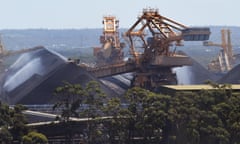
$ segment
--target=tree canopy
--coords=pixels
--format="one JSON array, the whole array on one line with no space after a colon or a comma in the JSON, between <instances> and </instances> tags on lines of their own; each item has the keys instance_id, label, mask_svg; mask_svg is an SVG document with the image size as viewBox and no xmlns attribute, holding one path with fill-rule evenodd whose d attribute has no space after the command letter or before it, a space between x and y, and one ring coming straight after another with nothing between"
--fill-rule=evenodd
<instances>
[{"instance_id":1,"label":"tree canopy","mask_svg":"<svg viewBox=\"0 0 240 144\"><path fill-rule=\"evenodd\" d=\"M197 92L178 92L173 95L169 95L159 94L137 87L129 89L121 100L117 97L111 98L107 98L101 90L97 82L90 82L85 88L79 86L79 85L66 83L65 87L57 88L60 95L70 95L72 101L70 105L67 105L71 111L71 107L75 107L74 110L81 108L82 110L78 111L77 114L72 113L71 116L94 118L95 121L88 122L87 131L88 143L148 143L179 144L187 143L192 144L210 144L214 143L229 144L235 144L240 143L240 95L231 91L230 85L226 85L210 84L217 89L211 90L204 90ZM111 116L111 118L105 119L99 119L103 116Z\"/></svg>"}]
</instances>

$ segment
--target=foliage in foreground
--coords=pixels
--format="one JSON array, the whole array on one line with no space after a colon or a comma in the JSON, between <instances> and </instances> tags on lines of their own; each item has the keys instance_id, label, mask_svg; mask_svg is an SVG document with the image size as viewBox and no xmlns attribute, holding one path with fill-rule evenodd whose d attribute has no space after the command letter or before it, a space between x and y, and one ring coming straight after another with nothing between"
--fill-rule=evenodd
<instances>
[{"instance_id":1,"label":"foliage in foreground","mask_svg":"<svg viewBox=\"0 0 240 144\"><path fill-rule=\"evenodd\" d=\"M30 132L26 135L23 136L22 139L23 144L45 144L49 141L48 140L45 135L42 134L35 131L32 131Z\"/></svg>"},{"instance_id":2,"label":"foliage in foreground","mask_svg":"<svg viewBox=\"0 0 240 144\"><path fill-rule=\"evenodd\" d=\"M25 117L22 112L22 111L26 109L21 105L16 105L12 108L5 104L0 101L0 143L3 144L8 144L13 143L13 141L20 143L22 140L22 138L27 138L27 136L26 136L28 132L31 132L31 130L26 127L28 126L25 125L27 122ZM38 136L42 135L40 136L42 137L38 137L38 141L43 138L44 138L44 135L38 133ZM32 143L36 144L38 142L34 141L36 137L34 137ZM27 142L24 140L25 142L23 143L30 143L29 141Z\"/></svg>"},{"instance_id":3,"label":"foliage in foreground","mask_svg":"<svg viewBox=\"0 0 240 144\"><path fill-rule=\"evenodd\" d=\"M183 92L170 96L161 94L157 94L137 87L128 90L124 97L124 102L122 102L117 98L112 98L106 99L97 82L91 82L84 88L77 84L73 84L65 83L65 85L56 89L56 94L59 98L59 102L55 105L54 109L61 108L62 112L62 119L64 122L68 122L71 116L80 117L89 117L86 128L83 132L85 136L83 139L88 143L148 143L179 144L187 143L192 144L210 144L214 143L225 144L236 144L240 143L240 95L236 93L232 93L228 86L213 85L217 90L203 90L199 92ZM100 116L111 116L111 118L101 119Z\"/></svg>"},{"instance_id":4,"label":"foliage in foreground","mask_svg":"<svg viewBox=\"0 0 240 144\"><path fill-rule=\"evenodd\" d=\"M3 103L0 100L0 142L3 143L11 143L12 140L20 140L21 138L27 130L25 125L26 121L26 120L22 113L21 112L24 108L20 105L16 105L15 107L11 108L7 105Z\"/></svg>"}]
</instances>

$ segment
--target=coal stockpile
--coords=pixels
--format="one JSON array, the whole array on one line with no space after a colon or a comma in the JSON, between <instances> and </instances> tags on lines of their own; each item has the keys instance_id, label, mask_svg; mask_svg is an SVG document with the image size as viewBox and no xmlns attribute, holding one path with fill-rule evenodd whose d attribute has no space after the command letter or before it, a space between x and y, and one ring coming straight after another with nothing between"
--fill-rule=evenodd
<instances>
[{"instance_id":1,"label":"coal stockpile","mask_svg":"<svg viewBox=\"0 0 240 144\"><path fill-rule=\"evenodd\" d=\"M78 83L84 85L92 80L98 81L98 80L82 68L73 63L67 62L66 58L53 51L44 48L42 49L24 54L8 69L4 76L1 88L1 99L6 101L7 103L12 104L20 103L21 104L49 104L54 103L55 99L53 95L54 90L59 86L63 85L63 81L73 83ZM114 95L116 94L101 83L102 90L108 95Z\"/></svg>"},{"instance_id":2,"label":"coal stockpile","mask_svg":"<svg viewBox=\"0 0 240 144\"><path fill-rule=\"evenodd\" d=\"M192 58L193 62L193 65L191 67L191 71L193 75L192 78L192 84L203 84L208 80L214 81L214 82L218 80L221 76L219 75L214 74L214 73L209 71L204 67L196 61L193 59Z\"/></svg>"},{"instance_id":3,"label":"coal stockpile","mask_svg":"<svg viewBox=\"0 0 240 144\"><path fill-rule=\"evenodd\" d=\"M62 85L64 81L72 83L76 83L80 84L84 86L87 83L92 80L99 81L104 92L108 95L115 96L124 94L131 85L132 75L131 73L119 75L101 79L100 80L94 77L88 72L83 68L73 63L68 62L66 58L53 51L43 48L38 50L23 54L6 72L3 77L3 82L2 80L0 89L1 95L1 100L3 100L10 104L14 104L18 103L25 104L51 104L55 102L55 98L53 95L54 89ZM203 84L207 80L215 81L220 78L215 75L207 70L197 62L193 60L193 66L186 66L175 69L177 76L178 80L178 84ZM238 75L239 68L235 73L230 75L236 75L234 81Z\"/></svg>"},{"instance_id":4,"label":"coal stockpile","mask_svg":"<svg viewBox=\"0 0 240 144\"><path fill-rule=\"evenodd\" d=\"M204 67L195 60L193 58L192 61L193 62L191 66L182 66L184 67L175 68L174 71L176 71L178 82L178 84L184 84L182 85L189 84L203 84L208 80L215 82L220 78L219 76L214 74L215 73L210 72Z\"/></svg>"},{"instance_id":5,"label":"coal stockpile","mask_svg":"<svg viewBox=\"0 0 240 144\"><path fill-rule=\"evenodd\" d=\"M218 81L218 83L222 83L223 85L223 83L234 84L240 84L240 64L235 67L230 71L223 77Z\"/></svg>"},{"instance_id":6,"label":"coal stockpile","mask_svg":"<svg viewBox=\"0 0 240 144\"><path fill-rule=\"evenodd\" d=\"M133 74L131 73L127 73L119 75L118 75L107 77L100 79L100 81L104 83L107 86L117 93L119 95L123 95L126 91L127 90L130 88L131 88L131 82L133 78Z\"/></svg>"}]
</instances>

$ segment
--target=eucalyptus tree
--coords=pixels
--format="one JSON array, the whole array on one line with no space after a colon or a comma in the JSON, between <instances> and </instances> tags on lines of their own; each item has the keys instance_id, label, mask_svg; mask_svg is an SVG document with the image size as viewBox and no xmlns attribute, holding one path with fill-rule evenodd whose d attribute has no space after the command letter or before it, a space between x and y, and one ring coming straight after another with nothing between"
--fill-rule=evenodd
<instances>
[{"instance_id":1,"label":"eucalyptus tree","mask_svg":"<svg viewBox=\"0 0 240 144\"><path fill-rule=\"evenodd\" d=\"M195 143L195 144L199 143L200 136L197 128L198 120L200 116L200 111L196 106L196 102L195 100L196 94L191 92L179 92L181 93L177 93L171 98L170 102L170 106L168 112L168 118L170 122L170 124L168 128L169 133L168 134L168 138L164 140L166 141L164 142L170 143L174 143L178 144L185 143Z\"/></svg>"},{"instance_id":2,"label":"eucalyptus tree","mask_svg":"<svg viewBox=\"0 0 240 144\"><path fill-rule=\"evenodd\" d=\"M135 87L128 90L125 95L126 102L128 106L126 110L121 114L124 114L126 118L127 122L126 124L127 136L127 140L128 142L132 142L134 139L134 137L141 135L144 125L144 109L145 101L144 99L149 95L150 91L137 87Z\"/></svg>"},{"instance_id":3,"label":"eucalyptus tree","mask_svg":"<svg viewBox=\"0 0 240 144\"><path fill-rule=\"evenodd\" d=\"M71 121L71 117L85 118L89 119L87 121L87 126L85 130L87 139L88 143L94 143L97 141L101 141L102 139L102 129L100 126L100 122L98 121L99 117L103 115L103 108L106 96L102 91L100 86L98 82L94 81L90 81L85 85L87 86L82 86L79 84L72 84L64 81L64 85L57 88L56 87L55 94L56 98L57 96L57 102L53 105L53 110L57 110L61 113L60 120L61 120L66 123L67 127L66 128L70 130L66 133L69 140L67 141L71 141L72 133L71 129L72 129L71 125L67 122Z\"/></svg>"},{"instance_id":4,"label":"eucalyptus tree","mask_svg":"<svg viewBox=\"0 0 240 144\"><path fill-rule=\"evenodd\" d=\"M60 112L61 116L60 120L67 122L69 121L70 117L74 117L72 116L78 117L79 115L77 111L83 103L83 101L85 93L84 88L79 84L73 84L66 82L64 82L64 85L56 88L54 94L57 98L57 102L54 104L53 109L54 110L56 111L57 110Z\"/></svg>"},{"instance_id":5,"label":"eucalyptus tree","mask_svg":"<svg viewBox=\"0 0 240 144\"><path fill-rule=\"evenodd\" d=\"M229 104L227 104L229 100L232 96L232 92L231 87L230 85L223 84L225 85L219 84L214 83L210 85L215 89L208 90L204 90L198 93L198 97L196 98L197 104L196 106L201 110L201 116L199 119L200 122L198 126L201 138L200 136L200 143L217 143L228 144L230 139L230 132L227 128L226 122L228 118L226 117L229 112L230 108L231 109Z\"/></svg>"},{"instance_id":6,"label":"eucalyptus tree","mask_svg":"<svg viewBox=\"0 0 240 144\"><path fill-rule=\"evenodd\" d=\"M236 144L240 142L240 110L240 98L239 93L233 93L230 85L220 85L213 83L210 84L216 89L208 90L202 90L198 92L178 92L175 94L170 96L161 94L157 94L147 90L137 87L129 89L121 100L118 98L107 98L105 94L103 93L99 84L95 81L90 81L85 87L75 84L71 84L67 83L62 87L57 88L56 91L61 98L55 106L62 109L62 116L67 118L63 118L68 121L70 116L87 117L87 125L85 129L87 141L89 143L120 143L136 143L136 141L143 143L153 143L180 144L184 143L193 144L209 144L213 143L226 144ZM111 116L105 119L101 119L102 116Z\"/></svg>"},{"instance_id":7,"label":"eucalyptus tree","mask_svg":"<svg viewBox=\"0 0 240 144\"><path fill-rule=\"evenodd\" d=\"M186 92L178 93L172 97L171 103L171 107L169 110L169 117L172 122L172 135L176 143L185 143L206 144L217 143L226 144L231 143L231 137L235 137L232 139L236 139L235 134L230 131L232 130L228 127L232 124L229 123L230 114L233 114L232 110L234 110L234 103L230 104L230 100L237 98L232 95L231 89L229 85L225 85L211 84L216 89L206 90L202 90L198 92ZM232 122L238 120L234 118Z\"/></svg>"},{"instance_id":8,"label":"eucalyptus tree","mask_svg":"<svg viewBox=\"0 0 240 144\"><path fill-rule=\"evenodd\" d=\"M84 97L83 101L84 105L83 110L80 114L82 115L80 116L86 117L88 118L86 131L88 136L88 140L87 140L89 144L94 143L104 143L104 142L106 138L104 134L104 130L105 128L101 119L99 119L100 117L104 115L104 104L106 101L106 95L102 90L99 83L96 81L89 81L84 89Z\"/></svg>"},{"instance_id":9,"label":"eucalyptus tree","mask_svg":"<svg viewBox=\"0 0 240 144\"><path fill-rule=\"evenodd\" d=\"M238 143L240 143L240 93L234 93L228 100L227 104L228 104L227 108L224 107L220 109L220 112L223 112L223 115L229 118L224 119L226 120L226 127L230 134L230 138L229 143L233 144Z\"/></svg>"},{"instance_id":10,"label":"eucalyptus tree","mask_svg":"<svg viewBox=\"0 0 240 144\"><path fill-rule=\"evenodd\" d=\"M5 126L1 126L0 131L0 143L10 144L13 139L13 137L8 129L9 128Z\"/></svg>"},{"instance_id":11,"label":"eucalyptus tree","mask_svg":"<svg viewBox=\"0 0 240 144\"><path fill-rule=\"evenodd\" d=\"M37 131L33 131L29 132L26 136L25 134L22 138L22 143L25 144L46 144L48 143L48 139L47 138L44 134L36 132Z\"/></svg>"},{"instance_id":12,"label":"eucalyptus tree","mask_svg":"<svg viewBox=\"0 0 240 144\"><path fill-rule=\"evenodd\" d=\"M168 116L169 116L168 112L170 104L171 97L167 95L151 93L150 92L144 100L145 101L143 107L144 107L143 116L144 114L143 136L146 143L158 143L160 142L165 143L166 136L167 138L169 134L168 134L170 122Z\"/></svg>"},{"instance_id":13,"label":"eucalyptus tree","mask_svg":"<svg viewBox=\"0 0 240 144\"><path fill-rule=\"evenodd\" d=\"M13 138L12 135L9 130L9 127L12 126L11 110L10 110L9 106L5 104L0 101L0 142L3 143L10 143Z\"/></svg>"},{"instance_id":14,"label":"eucalyptus tree","mask_svg":"<svg viewBox=\"0 0 240 144\"><path fill-rule=\"evenodd\" d=\"M57 100L53 107L53 110L58 112L59 114L60 112L60 117L57 117L57 119L61 121L65 128L65 135L66 143L72 143L73 139L73 127L71 123L70 122L70 118L73 117L79 117L79 113L78 111L83 103L84 95L84 88L79 84L73 84L66 82L64 82L64 85L56 88L54 94Z\"/></svg>"},{"instance_id":15,"label":"eucalyptus tree","mask_svg":"<svg viewBox=\"0 0 240 144\"><path fill-rule=\"evenodd\" d=\"M22 114L22 110L26 109L23 106L19 105L17 105L12 108L8 105L3 103L0 101L0 142L3 143L11 143L12 140L15 140L20 141L22 136L26 133L27 133L28 129L25 124L27 123L25 116Z\"/></svg>"},{"instance_id":16,"label":"eucalyptus tree","mask_svg":"<svg viewBox=\"0 0 240 144\"><path fill-rule=\"evenodd\" d=\"M166 129L167 125L166 126L168 119L168 112L169 102L171 98L170 96L159 94L154 93L148 90L143 89L138 87L135 87L128 90L125 95L125 99L127 104L127 108L120 111L120 115L125 118L119 119L125 124L124 126L125 130L124 132L128 143L134 143L137 139L141 139L142 144L143 143L157 143L162 140L163 136L163 130Z\"/></svg>"},{"instance_id":17,"label":"eucalyptus tree","mask_svg":"<svg viewBox=\"0 0 240 144\"><path fill-rule=\"evenodd\" d=\"M22 136L26 134L29 130L29 128L25 125L27 124L27 120L25 116L22 112L27 109L27 108L19 104L18 104L14 106L12 110L11 108L11 121L12 125L10 130L12 135L13 135L13 137L19 141L20 141Z\"/></svg>"},{"instance_id":18,"label":"eucalyptus tree","mask_svg":"<svg viewBox=\"0 0 240 144\"><path fill-rule=\"evenodd\" d=\"M229 89L223 89L220 91L225 91L225 95L224 96L220 96L222 97L222 101L220 101L213 106L212 111L215 112L218 116L220 120L225 131L226 131L225 134L222 132L217 135L218 139L219 139L226 142L224 143L232 143L230 144L239 143L240 141L240 101L240 97L239 93L233 93ZM220 95L219 93L218 97Z\"/></svg>"},{"instance_id":19,"label":"eucalyptus tree","mask_svg":"<svg viewBox=\"0 0 240 144\"><path fill-rule=\"evenodd\" d=\"M110 116L110 118L104 120L104 123L106 127L106 134L109 138L108 139L109 143L114 143L119 144L124 143L124 141L126 138L124 134L125 130L125 127L126 123L124 123L124 121L125 117L122 117L121 114L123 110L124 106L122 105L125 105L121 103L120 99L115 97L116 98L110 98L107 102L104 108L104 112L106 116Z\"/></svg>"}]
</instances>

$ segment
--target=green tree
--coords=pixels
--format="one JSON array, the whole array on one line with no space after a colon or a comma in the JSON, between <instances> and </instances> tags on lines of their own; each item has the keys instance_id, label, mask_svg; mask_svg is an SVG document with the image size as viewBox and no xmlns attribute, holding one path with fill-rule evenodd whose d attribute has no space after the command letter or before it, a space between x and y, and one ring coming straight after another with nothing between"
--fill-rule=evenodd
<instances>
[{"instance_id":1,"label":"green tree","mask_svg":"<svg viewBox=\"0 0 240 144\"><path fill-rule=\"evenodd\" d=\"M57 97L57 101L54 105L52 109L56 111L57 109L61 114L61 116L56 118L62 122L64 122L60 124L64 125L65 129L66 129L65 133L66 143L72 143L73 131L73 127L71 123L69 122L71 121L70 118L73 117L79 117L79 111L78 111L83 103L84 95L84 88L79 84L72 84L67 82L63 82L64 85L56 88L55 91L54 95Z\"/></svg>"},{"instance_id":2,"label":"green tree","mask_svg":"<svg viewBox=\"0 0 240 144\"><path fill-rule=\"evenodd\" d=\"M230 111L226 112L228 113L228 119L226 119L227 127L228 131L229 129L230 135L230 141L232 144L239 143L240 143L240 94L238 93L233 94L230 98L229 97L228 103L231 107Z\"/></svg>"},{"instance_id":3,"label":"green tree","mask_svg":"<svg viewBox=\"0 0 240 144\"><path fill-rule=\"evenodd\" d=\"M16 105L12 108L11 108L6 104L5 104L0 101L0 141L3 143L8 143L14 139L15 140L21 140L21 136L25 134L27 132L27 128L25 125L27 121L26 121L25 117L22 113L22 110L26 109L24 107L20 105Z\"/></svg>"},{"instance_id":4,"label":"green tree","mask_svg":"<svg viewBox=\"0 0 240 144\"><path fill-rule=\"evenodd\" d=\"M91 82L88 82L84 90L85 90L84 94L84 99L83 103L84 103L83 111L81 112L81 116L86 117L88 118L86 131L87 131L88 138L88 142L89 144L96 143L103 143L105 139L105 136L103 130L104 130L104 126L99 117L104 115L104 104L106 101L106 96L101 89L101 88L98 82L94 81L89 81Z\"/></svg>"},{"instance_id":5,"label":"green tree","mask_svg":"<svg viewBox=\"0 0 240 144\"><path fill-rule=\"evenodd\" d=\"M23 144L47 144L48 140L46 136L41 133L39 133L35 131L32 131L30 132L26 135L23 136L22 139Z\"/></svg>"},{"instance_id":6,"label":"green tree","mask_svg":"<svg viewBox=\"0 0 240 144\"><path fill-rule=\"evenodd\" d=\"M199 92L199 96L196 100L198 105L197 105L201 111L201 116L198 120L202 122L200 123L199 124L199 130L201 138L201 142L199 143L229 143L230 138L230 134L226 126L227 126L226 123L228 110L230 110L230 105L227 104L228 99L232 97L232 92L231 87L230 85L226 85L212 84L213 88L216 88L213 90L206 90Z\"/></svg>"},{"instance_id":7,"label":"green tree","mask_svg":"<svg viewBox=\"0 0 240 144\"><path fill-rule=\"evenodd\" d=\"M106 116L109 116L113 118L105 119L104 122L107 130L106 135L109 136L109 143L123 143L123 139L124 139L121 134L123 130L123 125L124 125L120 119L121 119L120 114L121 108L122 110L121 103L121 102L119 98L112 98L108 100L105 107L104 108L104 112ZM115 140L118 139L118 141Z\"/></svg>"},{"instance_id":8,"label":"green tree","mask_svg":"<svg viewBox=\"0 0 240 144\"><path fill-rule=\"evenodd\" d=\"M227 142L230 143L236 143L240 142L240 122L239 124L240 116L240 110L239 112L240 106L240 99L239 94L234 94L220 103L217 104L213 106L213 110L219 117L223 124L224 129L229 133L228 140ZM219 137L222 136L224 135L219 135Z\"/></svg>"},{"instance_id":9,"label":"green tree","mask_svg":"<svg viewBox=\"0 0 240 144\"><path fill-rule=\"evenodd\" d=\"M53 110L57 110L58 109L61 113L61 120L65 122L68 122L70 118L71 117L73 116L78 117L79 115L77 111L79 108L82 103L83 105L83 102L84 90L80 84L71 84L67 82L64 82L64 85L59 87L55 89L55 93L54 93L57 98L57 103L54 104L53 109Z\"/></svg>"},{"instance_id":10,"label":"green tree","mask_svg":"<svg viewBox=\"0 0 240 144\"><path fill-rule=\"evenodd\" d=\"M231 111L233 106L232 104L229 104L229 100L233 97L232 92L230 86L226 85L222 85L214 84L213 86L214 90L203 90L199 92L184 92L178 93L172 97L171 104L169 111L169 117L172 122L171 127L172 134L171 135L174 139L176 143L193 143L198 144L196 143L205 144L218 143L225 144L230 143L232 134L228 124Z\"/></svg>"},{"instance_id":11,"label":"green tree","mask_svg":"<svg viewBox=\"0 0 240 144\"><path fill-rule=\"evenodd\" d=\"M8 127L4 126L1 126L0 131L0 143L4 144L8 144L9 143L10 144L13 139L13 138L9 130L8 131Z\"/></svg>"},{"instance_id":12,"label":"green tree","mask_svg":"<svg viewBox=\"0 0 240 144\"><path fill-rule=\"evenodd\" d=\"M94 143L153 143L180 144L184 143L189 144L210 144L214 143L225 144L236 144L240 143L240 98L239 93L233 93L230 85L219 85L214 83L210 84L216 89L206 90L202 90L198 92L178 92L171 96L161 94L157 94L141 88L136 87L129 89L121 100L118 98L114 98L106 99L105 95L101 90L100 86L97 82L91 81L83 88L78 89L73 84L66 84L69 86L59 89L59 95L70 95L64 98L75 97L70 101L63 100L63 107L67 107L69 114L66 116L76 116L88 118L87 125L85 130L87 135L87 143ZM102 116L111 116L106 119L101 119Z\"/></svg>"},{"instance_id":13,"label":"green tree","mask_svg":"<svg viewBox=\"0 0 240 144\"><path fill-rule=\"evenodd\" d=\"M125 136L122 138L125 138L125 143L135 143L136 139L141 139L142 144L143 143L156 143L162 140L163 129L166 128L167 118L168 114L167 113L168 111L169 101L171 97L169 96L158 94L153 93L149 91L138 87L134 87L134 88L129 89L125 95L125 100L128 108L124 108L120 110L120 116L119 123L123 124L124 128L122 132Z\"/></svg>"},{"instance_id":14,"label":"green tree","mask_svg":"<svg viewBox=\"0 0 240 144\"><path fill-rule=\"evenodd\" d=\"M16 104L12 110L11 108L11 120L12 124L11 128L11 132L14 138L18 140L19 141L21 141L21 137L27 133L28 131L28 127L26 126L27 120L25 116L22 112L24 110L25 110L27 109L23 106L19 104L17 106Z\"/></svg>"},{"instance_id":15,"label":"green tree","mask_svg":"<svg viewBox=\"0 0 240 144\"><path fill-rule=\"evenodd\" d=\"M10 114L11 112L9 111L11 111L8 105L5 104L0 101L0 142L3 143L10 143L10 142L13 138L9 130L9 127L12 126L11 114Z\"/></svg>"},{"instance_id":16,"label":"green tree","mask_svg":"<svg viewBox=\"0 0 240 144\"><path fill-rule=\"evenodd\" d=\"M137 87L135 87L130 89L126 92L125 97L127 105L128 105L127 110L123 111L122 114L126 114L125 116L127 119L126 129L128 133L127 141L131 143L133 143L134 137L137 137L135 136L139 135L139 132L143 131L144 119L144 106L145 102L144 100L150 93L150 91ZM141 132L140 134L141 135Z\"/></svg>"},{"instance_id":17,"label":"green tree","mask_svg":"<svg viewBox=\"0 0 240 144\"><path fill-rule=\"evenodd\" d=\"M64 81L64 85L55 89L55 94L58 98L58 99L57 103L53 106L53 110L57 110L57 109L61 112L61 116L60 118L64 123L65 121L66 128L70 131L67 131L66 136L68 140L69 144L71 141L72 133L71 129L72 129L70 124L69 122L71 117L77 117L88 118L86 130L88 143L96 143L96 141L102 141L103 137L102 128L103 130L103 125L99 122L98 118L103 115L103 108L104 104L105 95L102 91L98 82L94 81L89 81L85 87L83 87L79 84L72 84Z\"/></svg>"},{"instance_id":18,"label":"green tree","mask_svg":"<svg viewBox=\"0 0 240 144\"><path fill-rule=\"evenodd\" d=\"M168 134L169 124L168 115L168 111L170 103L171 97L166 95L150 93L145 97L144 101L145 101L143 106L144 108L144 114L143 119L144 117L143 128L143 132L144 132L143 136L146 143L157 143L160 141L164 142Z\"/></svg>"},{"instance_id":19,"label":"green tree","mask_svg":"<svg viewBox=\"0 0 240 144\"><path fill-rule=\"evenodd\" d=\"M168 129L169 133L166 136L165 142L170 143L175 143L179 144L184 143L198 143L200 138L198 130L196 126L198 122L200 110L196 107L195 100L196 94L191 92L179 92L181 93L176 93L171 99L169 108L168 113L168 118L170 122L170 124L168 124Z\"/></svg>"}]
</instances>

